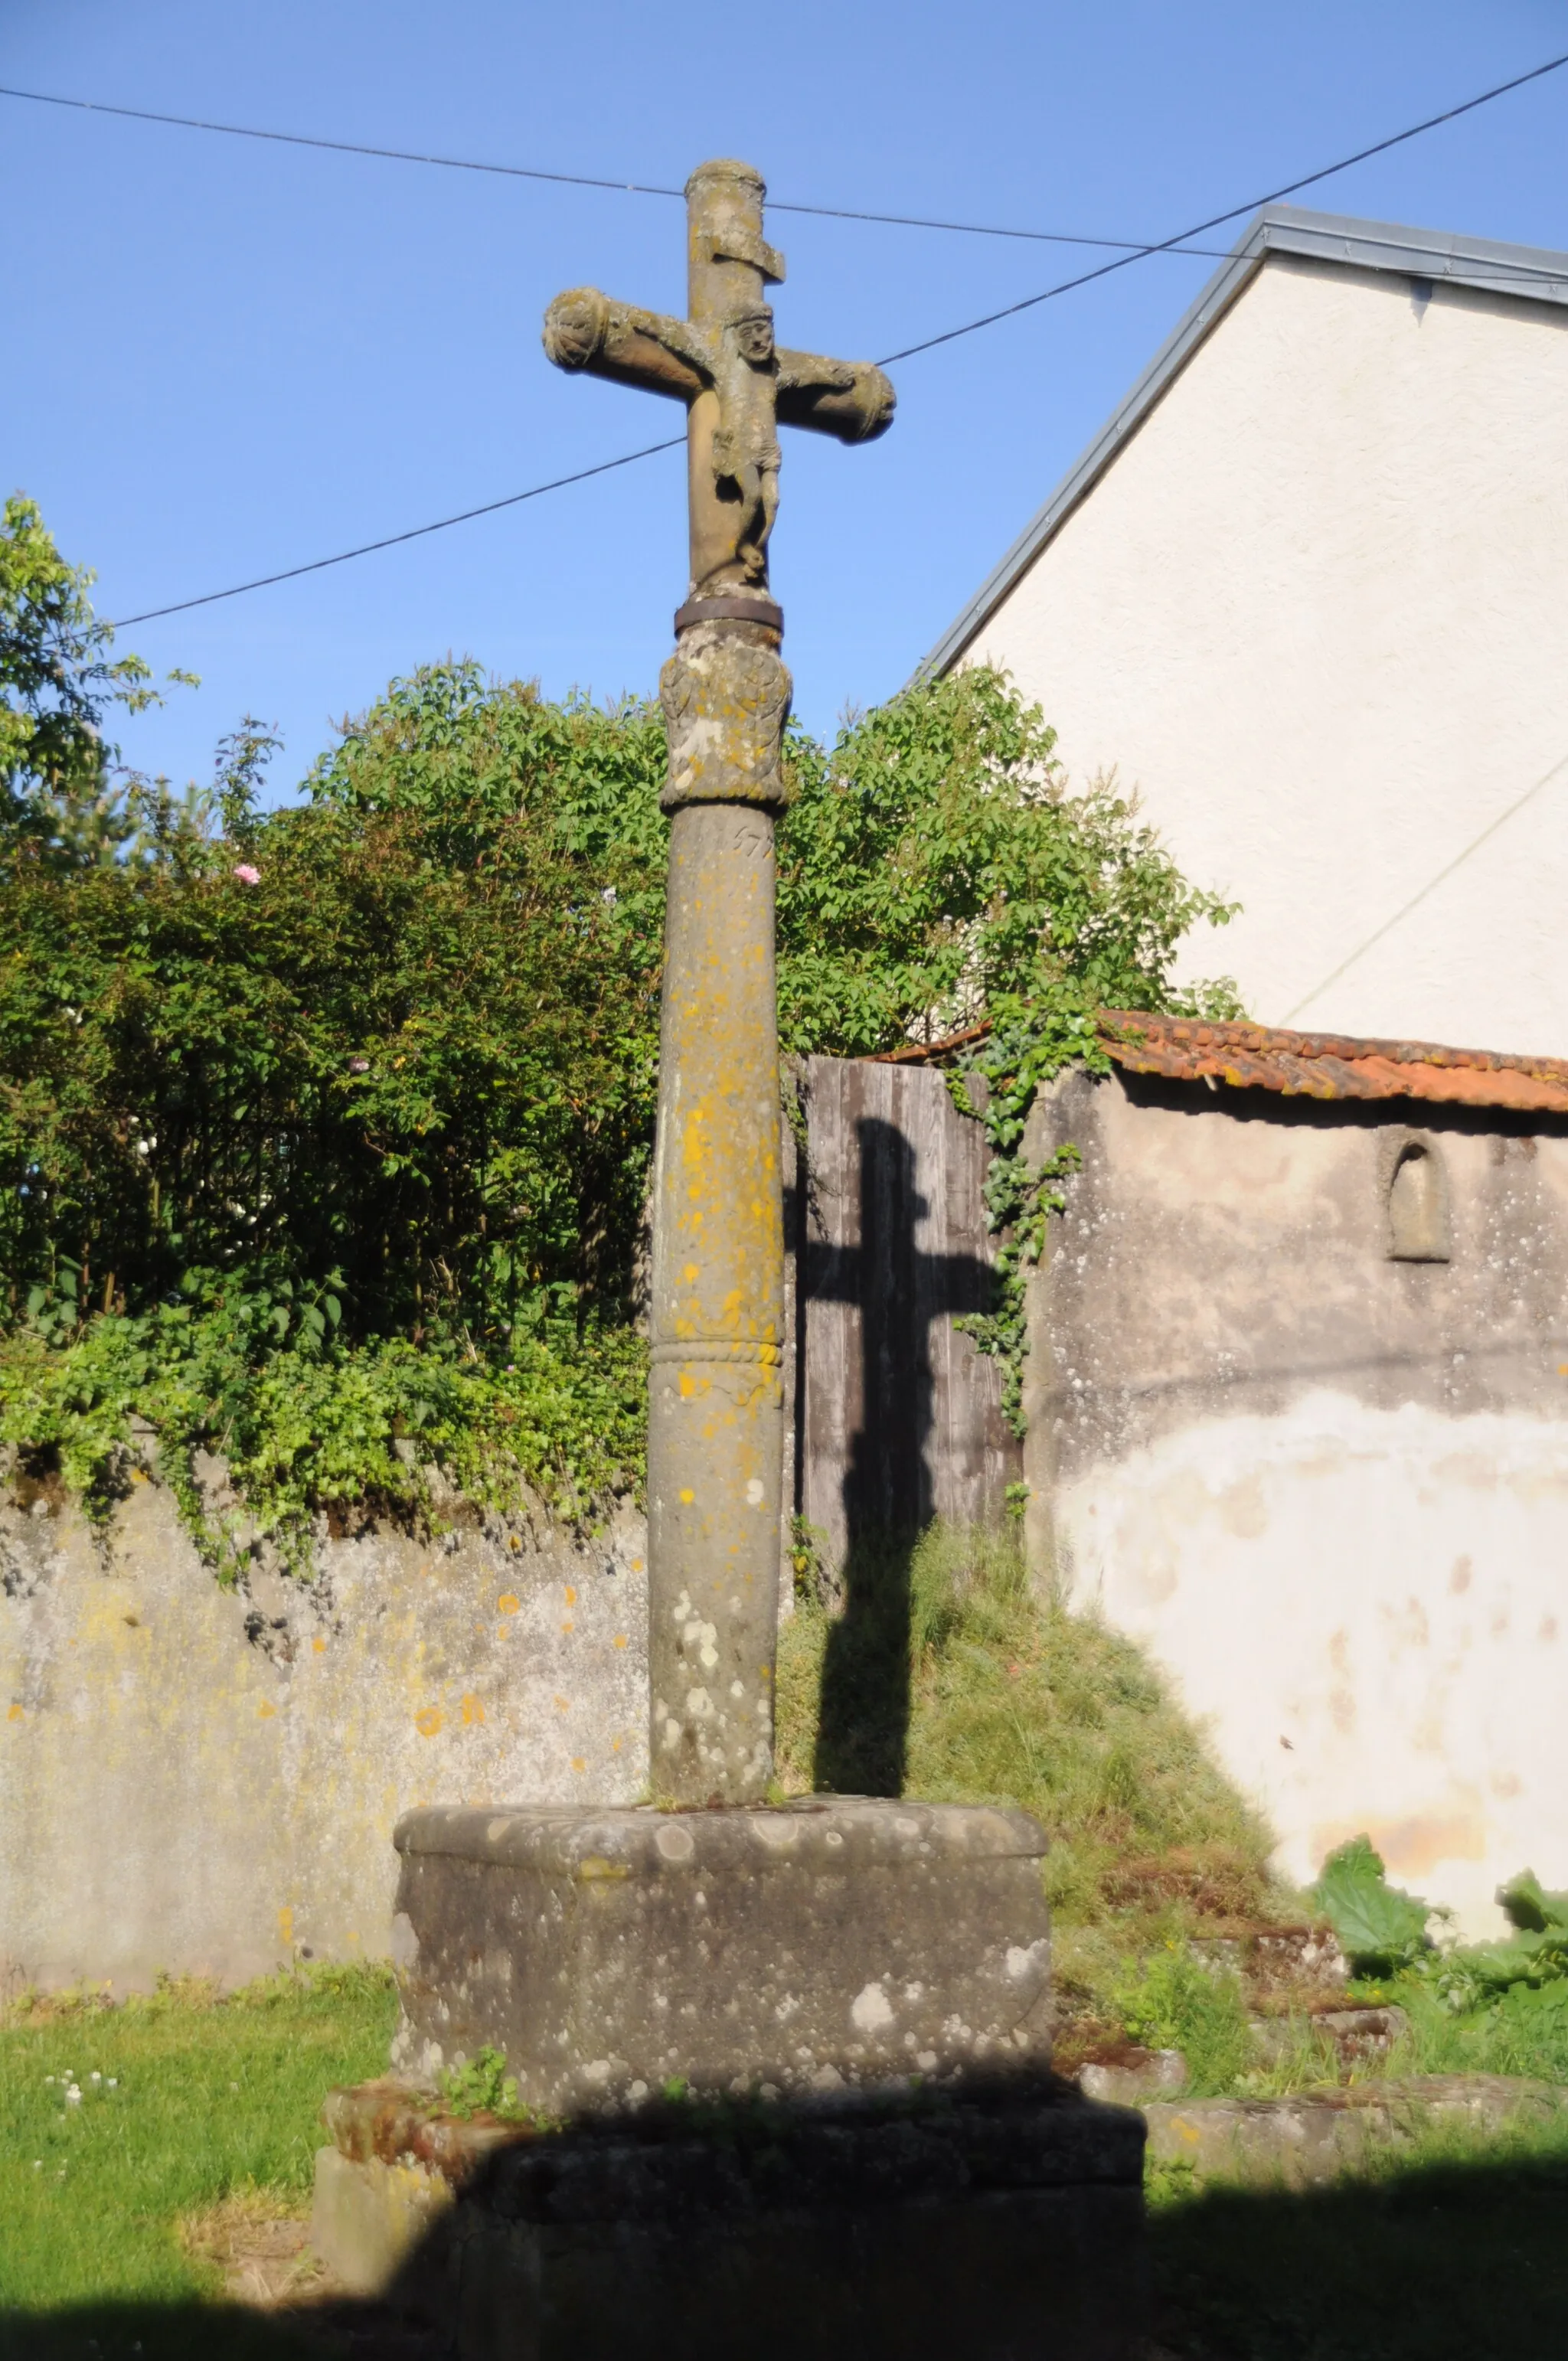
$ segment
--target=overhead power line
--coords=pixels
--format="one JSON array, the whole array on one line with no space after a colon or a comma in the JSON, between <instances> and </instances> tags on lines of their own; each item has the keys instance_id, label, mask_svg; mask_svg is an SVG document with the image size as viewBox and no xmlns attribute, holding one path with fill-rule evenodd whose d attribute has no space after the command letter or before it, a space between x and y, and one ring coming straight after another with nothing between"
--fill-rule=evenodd
<instances>
[{"instance_id":1,"label":"overhead power line","mask_svg":"<svg viewBox=\"0 0 1568 2361\"><path fill-rule=\"evenodd\" d=\"M683 190L595 176L393 148L388 147L197 118L74 97L0 85L0 96L128 119L238 137L452 170L669 198L683 197Z\"/></svg>"},{"instance_id":2,"label":"overhead power line","mask_svg":"<svg viewBox=\"0 0 1568 2361\"><path fill-rule=\"evenodd\" d=\"M1355 949L1288 1012L1282 1021L1287 1027L1365 954L1407 917L1460 867L1536 796L1568 768L1568 756L1563 757L1547 771L1427 882L1405 904L1362 941Z\"/></svg>"},{"instance_id":3,"label":"overhead power line","mask_svg":"<svg viewBox=\"0 0 1568 2361\"><path fill-rule=\"evenodd\" d=\"M436 167L441 169L677 200L685 198L684 189L551 170L415 151L249 126L242 126L1 85L0 96L158 125L375 159ZM1137 241L908 215L770 199L769 210L817 217L999 238L1115 249L1135 254L1165 250L1175 242L1153 247ZM1218 250L1189 249L1212 256Z\"/></svg>"},{"instance_id":4,"label":"overhead power line","mask_svg":"<svg viewBox=\"0 0 1568 2361\"><path fill-rule=\"evenodd\" d=\"M1568 51L1315 171L1156 244L1136 247L1112 260L1013 304L883 357L877 366L885 368L958 339L1106 277L1151 254L1180 251L1187 241L1384 153L1568 65ZM685 440L677 435L468 511L321 559L195 598L122 619L115 629L187 610L331 566L525 501L633 463ZM458 159L433 158L407 159L534 178L663 195L685 192L536 170L530 168L461 164ZM192 124L192 127L240 131L242 136L278 139L295 144L347 148L348 152L399 156L401 152L311 139L299 135L255 131L159 115L146 119ZM140 116L140 110L96 107L90 102L50 98L48 103ZM16 92L0 85L0 96L41 97L45 94ZM894 217L861 214L841 217L890 220ZM774 210L831 211L784 205ZM961 226L954 225L917 224L923 226Z\"/></svg>"},{"instance_id":5,"label":"overhead power line","mask_svg":"<svg viewBox=\"0 0 1568 2361\"><path fill-rule=\"evenodd\" d=\"M108 627L116 630L236 597L246 592L340 565L348 561L505 509L624 467L685 442L684 434L440 520L382 538L337 554L242 583L225 589L129 616Z\"/></svg>"},{"instance_id":6,"label":"overhead power line","mask_svg":"<svg viewBox=\"0 0 1568 2361\"><path fill-rule=\"evenodd\" d=\"M1034 295L910 346L889 357L884 366L911 357L1018 314L1062 294L1115 272L1146 253L1178 250L1184 242L1311 186L1458 118L1568 65L1568 52L1365 148L1332 164L1203 221L1156 247L1124 255Z\"/></svg>"}]
</instances>

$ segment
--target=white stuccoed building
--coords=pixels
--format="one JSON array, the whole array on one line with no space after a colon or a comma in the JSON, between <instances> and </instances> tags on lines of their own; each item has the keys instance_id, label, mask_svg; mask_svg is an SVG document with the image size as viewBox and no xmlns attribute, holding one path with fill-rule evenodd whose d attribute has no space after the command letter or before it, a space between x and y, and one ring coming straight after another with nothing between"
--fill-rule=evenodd
<instances>
[{"instance_id":1,"label":"white stuccoed building","mask_svg":"<svg viewBox=\"0 0 1568 2361\"><path fill-rule=\"evenodd\" d=\"M1539 1052L1568 1052L1568 255L1277 207L1260 213L1130 394L927 659L927 671L984 660L1005 667L1054 723L1073 781L1114 767L1189 876L1244 905L1226 934L1201 934L1187 952L1191 972L1233 972L1251 1016L1266 1024Z\"/></svg>"}]
</instances>

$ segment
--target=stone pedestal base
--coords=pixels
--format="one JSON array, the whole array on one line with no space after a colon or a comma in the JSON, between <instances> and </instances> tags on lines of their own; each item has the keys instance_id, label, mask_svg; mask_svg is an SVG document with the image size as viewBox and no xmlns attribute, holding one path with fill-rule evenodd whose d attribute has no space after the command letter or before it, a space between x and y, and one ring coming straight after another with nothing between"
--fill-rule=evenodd
<instances>
[{"instance_id":1,"label":"stone pedestal base","mask_svg":"<svg viewBox=\"0 0 1568 2361\"><path fill-rule=\"evenodd\" d=\"M691 2093L794 2096L927 2084L1037 2082L1049 2059L1049 1929L1039 1872L1046 1839L1035 1822L1017 1811L827 1796L776 1809L418 1809L400 1821L394 1839L402 1859L393 1939L404 2011L392 2063L420 2084L488 2047L503 2052L522 2102L554 2117L639 2107L674 2082Z\"/></svg>"},{"instance_id":2,"label":"stone pedestal base","mask_svg":"<svg viewBox=\"0 0 1568 2361\"><path fill-rule=\"evenodd\" d=\"M979 2103L924 2094L881 2100L660 2104L567 2133L541 2135L484 2122L455 2125L385 2084L334 2093L324 2113L335 2144L319 2154L313 2243L345 2285L400 2300L439 2324L460 2361L1131 2361L1143 2351L1142 2119L1058 2090Z\"/></svg>"}]
</instances>

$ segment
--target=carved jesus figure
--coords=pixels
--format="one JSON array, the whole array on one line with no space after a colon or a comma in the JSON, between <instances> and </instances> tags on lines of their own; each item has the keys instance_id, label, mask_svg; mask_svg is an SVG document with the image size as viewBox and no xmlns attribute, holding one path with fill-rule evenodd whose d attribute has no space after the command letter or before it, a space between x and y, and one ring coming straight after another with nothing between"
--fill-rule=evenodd
<instances>
[{"instance_id":1,"label":"carved jesus figure","mask_svg":"<svg viewBox=\"0 0 1568 2361\"><path fill-rule=\"evenodd\" d=\"M701 166L687 185L689 318L680 319L618 302L589 288L558 296L546 313L543 344L554 363L682 400L687 406L692 598L702 598L737 590L767 595L767 546L778 506L779 421L859 443L883 433L894 414L894 391L881 369L777 347L764 287L784 279L784 259L762 237L762 181L747 165L718 161Z\"/></svg>"}]
</instances>

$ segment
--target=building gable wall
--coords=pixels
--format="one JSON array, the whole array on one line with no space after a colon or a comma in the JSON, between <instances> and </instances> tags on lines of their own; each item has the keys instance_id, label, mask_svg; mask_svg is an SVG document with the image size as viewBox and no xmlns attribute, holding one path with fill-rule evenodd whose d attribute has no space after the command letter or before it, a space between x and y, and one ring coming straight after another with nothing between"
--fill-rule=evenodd
<instances>
[{"instance_id":1,"label":"building gable wall","mask_svg":"<svg viewBox=\"0 0 1568 2361\"><path fill-rule=\"evenodd\" d=\"M1560 958L1560 881L1568 866L1568 675L1562 618L1568 610L1568 318L1559 307L1477 291L1272 253L968 646L965 658L1003 664L1056 724L1074 779L1115 767L1190 876L1245 904L1231 929L1192 944L1193 972L1232 972L1259 1018L1549 1051L1568 1046L1568 969ZM1333 982L1332 973L1532 788L1531 801Z\"/></svg>"}]
</instances>

